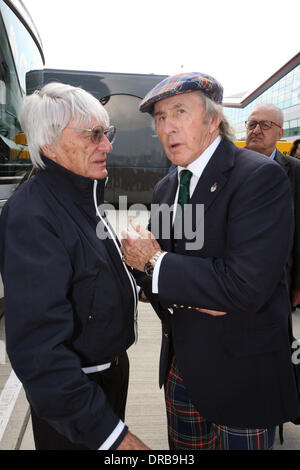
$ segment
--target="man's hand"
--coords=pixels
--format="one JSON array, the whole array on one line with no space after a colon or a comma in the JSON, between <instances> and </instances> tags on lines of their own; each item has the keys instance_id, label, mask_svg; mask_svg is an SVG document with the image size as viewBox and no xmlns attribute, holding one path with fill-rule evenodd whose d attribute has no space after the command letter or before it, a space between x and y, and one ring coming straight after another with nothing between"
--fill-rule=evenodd
<instances>
[{"instance_id":1,"label":"man's hand","mask_svg":"<svg viewBox=\"0 0 300 470\"><path fill-rule=\"evenodd\" d=\"M152 450L147 446L138 438L135 435L128 431L128 432L125 437L116 450Z\"/></svg>"},{"instance_id":2,"label":"man's hand","mask_svg":"<svg viewBox=\"0 0 300 470\"><path fill-rule=\"evenodd\" d=\"M147 230L140 225L133 221L130 222L133 228L133 231L126 230L122 231L122 235L121 248L124 259L127 265L140 271L144 271L144 266L152 257L156 252L160 250L160 246L154 237L152 233Z\"/></svg>"},{"instance_id":3,"label":"man's hand","mask_svg":"<svg viewBox=\"0 0 300 470\"><path fill-rule=\"evenodd\" d=\"M196 308L197 311L204 313L206 313L213 316L223 316L227 314L227 312L221 311L210 310L201 308Z\"/></svg>"},{"instance_id":4,"label":"man's hand","mask_svg":"<svg viewBox=\"0 0 300 470\"><path fill-rule=\"evenodd\" d=\"M297 305L300 305L300 290L292 289L291 293L291 297L292 305L293 307L297 307Z\"/></svg>"},{"instance_id":5,"label":"man's hand","mask_svg":"<svg viewBox=\"0 0 300 470\"><path fill-rule=\"evenodd\" d=\"M148 298L146 296L144 292L142 291L139 298L139 301L146 303L149 303L150 302Z\"/></svg>"}]
</instances>

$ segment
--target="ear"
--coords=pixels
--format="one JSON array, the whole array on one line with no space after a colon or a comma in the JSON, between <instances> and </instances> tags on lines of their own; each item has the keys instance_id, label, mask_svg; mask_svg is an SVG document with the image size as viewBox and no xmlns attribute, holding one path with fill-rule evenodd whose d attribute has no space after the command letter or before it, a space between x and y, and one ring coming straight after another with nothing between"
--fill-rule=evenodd
<instances>
[{"instance_id":1,"label":"ear","mask_svg":"<svg viewBox=\"0 0 300 470\"><path fill-rule=\"evenodd\" d=\"M213 113L210 120L209 129L211 134L212 134L218 129L219 129L220 124L222 120L222 116L214 114Z\"/></svg>"},{"instance_id":2,"label":"ear","mask_svg":"<svg viewBox=\"0 0 300 470\"><path fill-rule=\"evenodd\" d=\"M282 127L279 131L279 139L278 139L279 141L282 137L284 132L284 130Z\"/></svg>"},{"instance_id":3,"label":"ear","mask_svg":"<svg viewBox=\"0 0 300 470\"><path fill-rule=\"evenodd\" d=\"M52 146L47 144L46 145L42 147L42 151L46 157L50 158L51 159L56 160L56 156L55 151L54 151Z\"/></svg>"}]
</instances>

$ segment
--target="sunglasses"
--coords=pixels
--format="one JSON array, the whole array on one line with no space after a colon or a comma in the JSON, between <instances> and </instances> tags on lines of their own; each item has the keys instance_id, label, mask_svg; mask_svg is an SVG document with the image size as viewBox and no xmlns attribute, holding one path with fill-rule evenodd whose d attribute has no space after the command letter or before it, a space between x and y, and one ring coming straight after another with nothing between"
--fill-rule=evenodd
<instances>
[{"instance_id":1,"label":"sunglasses","mask_svg":"<svg viewBox=\"0 0 300 470\"><path fill-rule=\"evenodd\" d=\"M110 126L109 128L105 129L104 130L102 126L96 126L92 128L89 128L68 127L66 128L77 130L85 131L90 132L90 138L92 143L99 145L102 140L104 135L105 135L110 143L113 144L116 134L116 127L114 126Z\"/></svg>"}]
</instances>

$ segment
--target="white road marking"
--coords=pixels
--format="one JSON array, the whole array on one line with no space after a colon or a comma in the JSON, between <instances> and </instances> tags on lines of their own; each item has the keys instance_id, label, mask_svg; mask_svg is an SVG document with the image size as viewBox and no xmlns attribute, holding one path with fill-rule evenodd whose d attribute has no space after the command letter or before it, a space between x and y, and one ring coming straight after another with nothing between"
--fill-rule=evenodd
<instances>
[{"instance_id":1,"label":"white road marking","mask_svg":"<svg viewBox=\"0 0 300 470\"><path fill-rule=\"evenodd\" d=\"M1 340L0 341L0 365L3 365L7 363L6 360L6 348L5 341Z\"/></svg>"},{"instance_id":2,"label":"white road marking","mask_svg":"<svg viewBox=\"0 0 300 470\"><path fill-rule=\"evenodd\" d=\"M5 431L13 410L19 394L21 390L22 386L21 382L19 380L13 371L12 371L1 393L0 398L0 441L1 441Z\"/></svg>"}]
</instances>

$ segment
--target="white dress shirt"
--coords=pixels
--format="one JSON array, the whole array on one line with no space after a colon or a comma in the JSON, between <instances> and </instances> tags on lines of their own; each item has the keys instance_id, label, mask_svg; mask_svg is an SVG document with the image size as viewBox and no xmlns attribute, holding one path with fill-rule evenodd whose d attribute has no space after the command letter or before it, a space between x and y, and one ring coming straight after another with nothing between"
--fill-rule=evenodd
<instances>
[{"instance_id":1,"label":"white dress shirt","mask_svg":"<svg viewBox=\"0 0 300 470\"><path fill-rule=\"evenodd\" d=\"M219 135L202 154L185 168L180 166L177 167L178 177L178 186L176 194L174 203L173 222L175 217L178 199L180 178L180 174L182 170L187 169L193 173L190 182L190 197L191 197L205 168L221 141L221 137ZM158 293L158 281L160 265L163 258L168 252L164 252L158 259L156 263L153 271L152 282L152 293Z\"/></svg>"}]
</instances>

